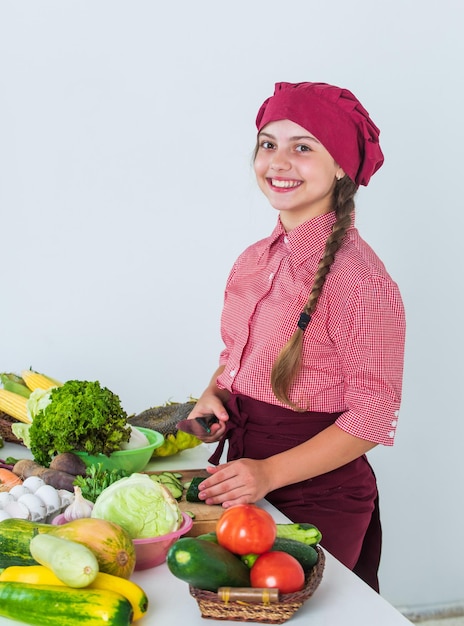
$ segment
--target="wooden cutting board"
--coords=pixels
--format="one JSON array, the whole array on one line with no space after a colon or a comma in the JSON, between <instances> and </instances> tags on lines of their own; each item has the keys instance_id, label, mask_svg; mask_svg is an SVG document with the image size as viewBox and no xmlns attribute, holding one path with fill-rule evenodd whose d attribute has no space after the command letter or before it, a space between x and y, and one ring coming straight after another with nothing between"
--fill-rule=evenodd
<instances>
[{"instance_id":1,"label":"wooden cutting board","mask_svg":"<svg viewBox=\"0 0 464 626\"><path fill-rule=\"evenodd\" d=\"M214 531L218 520L224 511L221 505L208 505L204 503L196 502L186 502L185 495L186 490L184 490L184 494L179 502L179 506L182 512L189 512L194 515L192 528L185 536L190 536L195 537L202 534ZM210 474L204 469L180 470L167 470L176 473L182 474L181 483L187 483L194 477L202 476L206 477ZM156 472L148 470L147 474L162 474L162 471Z\"/></svg>"}]
</instances>

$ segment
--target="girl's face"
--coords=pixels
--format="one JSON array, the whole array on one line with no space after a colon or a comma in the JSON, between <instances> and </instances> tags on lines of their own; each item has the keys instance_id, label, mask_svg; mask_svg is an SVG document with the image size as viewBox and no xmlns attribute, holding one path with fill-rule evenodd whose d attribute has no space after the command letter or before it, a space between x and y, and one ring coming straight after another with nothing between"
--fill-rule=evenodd
<instances>
[{"instance_id":1,"label":"girl's face","mask_svg":"<svg viewBox=\"0 0 464 626\"><path fill-rule=\"evenodd\" d=\"M258 134L258 146L254 163L254 167L258 185L273 207L280 212L280 216L283 226L288 231L308 220L332 210L332 195L337 176L342 177L344 173L321 143L304 128L289 120L281 120L268 123Z\"/></svg>"}]
</instances>

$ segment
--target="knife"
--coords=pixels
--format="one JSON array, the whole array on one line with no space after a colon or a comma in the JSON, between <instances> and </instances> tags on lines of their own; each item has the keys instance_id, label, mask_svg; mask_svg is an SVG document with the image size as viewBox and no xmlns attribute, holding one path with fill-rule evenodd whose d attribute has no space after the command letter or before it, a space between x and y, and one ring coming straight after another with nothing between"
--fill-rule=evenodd
<instances>
[{"instance_id":1,"label":"knife","mask_svg":"<svg viewBox=\"0 0 464 626\"><path fill-rule=\"evenodd\" d=\"M184 419L178 422L176 426L177 429L200 438L206 434L211 434L211 425L219 422L218 418L214 415L207 415L199 417L188 419Z\"/></svg>"}]
</instances>

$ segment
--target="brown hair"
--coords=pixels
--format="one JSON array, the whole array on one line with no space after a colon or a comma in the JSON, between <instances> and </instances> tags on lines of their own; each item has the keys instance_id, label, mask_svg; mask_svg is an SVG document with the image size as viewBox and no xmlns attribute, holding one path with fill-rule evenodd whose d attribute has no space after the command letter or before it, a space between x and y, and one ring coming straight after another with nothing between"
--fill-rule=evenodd
<instances>
[{"instance_id":1,"label":"brown hair","mask_svg":"<svg viewBox=\"0 0 464 626\"><path fill-rule=\"evenodd\" d=\"M302 312L308 316L312 316L316 308L318 299L336 254L351 223L355 206L354 199L358 187L346 174L342 179L336 182L333 193L333 209L336 214L336 221L332 227L332 231L327 239L322 257L319 263L309 296ZM308 407L300 407L289 399L289 389L301 366L303 337L304 331L298 325L293 335L282 349L273 366L271 374L271 383L273 391L277 399L298 411L305 411Z\"/></svg>"}]
</instances>

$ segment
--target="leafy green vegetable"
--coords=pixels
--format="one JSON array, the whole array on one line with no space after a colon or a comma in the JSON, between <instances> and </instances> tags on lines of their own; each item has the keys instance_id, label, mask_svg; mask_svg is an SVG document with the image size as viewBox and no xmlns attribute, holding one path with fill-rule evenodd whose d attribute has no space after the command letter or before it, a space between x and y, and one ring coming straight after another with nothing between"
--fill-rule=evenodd
<instances>
[{"instance_id":1,"label":"leafy green vegetable","mask_svg":"<svg viewBox=\"0 0 464 626\"><path fill-rule=\"evenodd\" d=\"M42 389L37 389L32 391L27 401L26 405L28 414L31 420L32 421L38 413L42 410L46 408L51 401L51 389L44 390Z\"/></svg>"},{"instance_id":2,"label":"leafy green vegetable","mask_svg":"<svg viewBox=\"0 0 464 626\"><path fill-rule=\"evenodd\" d=\"M20 422L14 422L11 426L12 433L14 434L16 438L22 440L25 447L30 448L30 428L31 424L28 424Z\"/></svg>"},{"instance_id":3,"label":"leafy green vegetable","mask_svg":"<svg viewBox=\"0 0 464 626\"><path fill-rule=\"evenodd\" d=\"M99 382L69 380L59 387L52 388L49 403L35 415L29 430L30 448L35 461L44 466L48 467L54 454L71 451L84 451L93 455L101 453L108 456L113 452L120 449L122 443L129 441L131 430L127 422L127 414L122 407L118 396L105 387L101 387Z\"/></svg>"},{"instance_id":4,"label":"leafy green vegetable","mask_svg":"<svg viewBox=\"0 0 464 626\"><path fill-rule=\"evenodd\" d=\"M108 470L104 469L102 464L98 463L87 468L86 476L75 476L74 485L79 486L85 499L95 502L100 493L110 485L122 478L129 476L130 473L122 469L116 469Z\"/></svg>"},{"instance_id":5,"label":"leafy green vegetable","mask_svg":"<svg viewBox=\"0 0 464 626\"><path fill-rule=\"evenodd\" d=\"M182 522L182 515L178 503L166 487L160 483L152 480L145 474L135 473L119 480L111 485L102 492L95 502L92 512L91 517L102 519L116 523L126 530L132 539L153 537L166 534L178 529Z\"/></svg>"}]
</instances>

